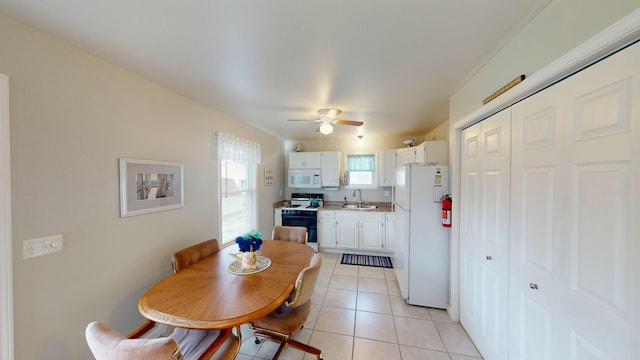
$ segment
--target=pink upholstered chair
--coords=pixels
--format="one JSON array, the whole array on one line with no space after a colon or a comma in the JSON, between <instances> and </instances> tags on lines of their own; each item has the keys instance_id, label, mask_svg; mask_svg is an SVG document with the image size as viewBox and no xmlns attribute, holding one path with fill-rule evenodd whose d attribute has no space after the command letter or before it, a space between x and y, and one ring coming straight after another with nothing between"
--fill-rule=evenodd
<instances>
[{"instance_id":1,"label":"pink upholstered chair","mask_svg":"<svg viewBox=\"0 0 640 360\"><path fill-rule=\"evenodd\" d=\"M302 243L306 243L308 235L306 227L284 226L274 226L272 233L272 240L284 240Z\"/></svg>"},{"instance_id":2,"label":"pink upholstered chair","mask_svg":"<svg viewBox=\"0 0 640 360\"><path fill-rule=\"evenodd\" d=\"M277 360L286 346L291 346L312 354L316 355L318 359L322 359L322 354L321 350L290 338L295 332L302 328L310 313L311 305L310 299L313 293L322 262L322 254L316 253L311 260L310 265L306 268L302 270L298 276L294 290L288 300L277 309L271 313L259 319L254 321L250 324L256 338L256 343L259 343L261 338L279 341L280 345L273 359Z\"/></svg>"},{"instance_id":3,"label":"pink upholstered chair","mask_svg":"<svg viewBox=\"0 0 640 360\"><path fill-rule=\"evenodd\" d=\"M188 267L201 259L219 251L219 246L216 239L211 239L186 248L173 254L172 265L174 273Z\"/></svg>"},{"instance_id":4,"label":"pink upholstered chair","mask_svg":"<svg viewBox=\"0 0 640 360\"><path fill-rule=\"evenodd\" d=\"M188 360L215 359L234 359L239 351L240 339L233 334L230 329L221 331L213 330L195 330L176 328L170 336L150 339L142 339L138 338L154 327L155 323L148 321L126 337L120 334L106 324L99 322L93 322L88 325L85 332L86 340L90 349L96 360L179 360L184 359Z\"/></svg>"}]
</instances>

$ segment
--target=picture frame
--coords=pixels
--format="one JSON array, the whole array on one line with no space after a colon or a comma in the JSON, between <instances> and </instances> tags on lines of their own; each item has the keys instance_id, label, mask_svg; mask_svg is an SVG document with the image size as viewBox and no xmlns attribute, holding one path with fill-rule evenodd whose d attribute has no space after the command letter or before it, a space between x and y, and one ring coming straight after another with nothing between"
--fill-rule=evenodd
<instances>
[{"instance_id":1,"label":"picture frame","mask_svg":"<svg viewBox=\"0 0 640 360\"><path fill-rule=\"evenodd\" d=\"M123 158L119 158L120 182L120 214L121 218L176 209L184 207L183 192L183 163L162 161Z\"/></svg>"},{"instance_id":2,"label":"picture frame","mask_svg":"<svg viewBox=\"0 0 640 360\"><path fill-rule=\"evenodd\" d=\"M274 170L270 168L265 168L264 171L264 185L267 186L271 186L273 185L274 177Z\"/></svg>"}]
</instances>

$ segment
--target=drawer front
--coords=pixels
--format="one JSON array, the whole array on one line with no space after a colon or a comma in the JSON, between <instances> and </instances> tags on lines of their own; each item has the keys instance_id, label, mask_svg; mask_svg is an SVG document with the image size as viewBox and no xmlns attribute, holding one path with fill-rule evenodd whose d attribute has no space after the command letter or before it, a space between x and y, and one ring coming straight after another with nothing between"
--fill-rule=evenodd
<instances>
[{"instance_id":1,"label":"drawer front","mask_svg":"<svg viewBox=\"0 0 640 360\"><path fill-rule=\"evenodd\" d=\"M372 220L382 220L384 217L384 213L380 212L370 212L359 210L339 210L337 217L338 220L343 219Z\"/></svg>"},{"instance_id":2,"label":"drawer front","mask_svg":"<svg viewBox=\"0 0 640 360\"><path fill-rule=\"evenodd\" d=\"M321 210L322 211L318 211L318 219L335 219L336 217L335 211L331 211Z\"/></svg>"}]
</instances>

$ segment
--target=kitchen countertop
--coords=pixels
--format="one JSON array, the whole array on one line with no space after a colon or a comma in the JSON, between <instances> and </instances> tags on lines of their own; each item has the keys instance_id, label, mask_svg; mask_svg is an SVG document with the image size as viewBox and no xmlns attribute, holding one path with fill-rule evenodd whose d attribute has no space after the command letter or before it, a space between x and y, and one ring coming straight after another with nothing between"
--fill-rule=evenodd
<instances>
[{"instance_id":1,"label":"kitchen countertop","mask_svg":"<svg viewBox=\"0 0 640 360\"><path fill-rule=\"evenodd\" d=\"M359 210L357 209L344 208L342 201L325 201L323 207L319 208L320 211L334 210L349 210L353 211L376 212L392 212L392 202L363 202L364 206L374 205L378 207L374 209ZM274 203L274 208L282 208L288 206L289 202L287 201L282 201ZM347 205L356 205L356 202L348 202Z\"/></svg>"}]
</instances>

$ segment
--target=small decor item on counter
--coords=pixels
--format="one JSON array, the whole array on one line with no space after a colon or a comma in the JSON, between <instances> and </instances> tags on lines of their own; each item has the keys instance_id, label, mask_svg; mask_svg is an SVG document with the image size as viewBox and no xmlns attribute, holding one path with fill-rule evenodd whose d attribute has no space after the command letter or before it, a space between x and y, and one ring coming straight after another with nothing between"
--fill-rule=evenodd
<instances>
[{"instance_id":1,"label":"small decor item on counter","mask_svg":"<svg viewBox=\"0 0 640 360\"><path fill-rule=\"evenodd\" d=\"M297 152L303 152L304 150L303 146L301 145L303 144L298 143L296 145L295 143L294 151Z\"/></svg>"},{"instance_id":2,"label":"small decor item on counter","mask_svg":"<svg viewBox=\"0 0 640 360\"><path fill-rule=\"evenodd\" d=\"M263 242L262 238L262 234L256 231L240 236L238 236L235 240L239 247L241 254L230 254L241 262L241 267L245 269L255 268L259 263L260 256L261 252L259 250Z\"/></svg>"}]
</instances>

